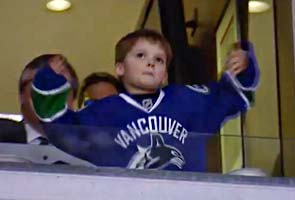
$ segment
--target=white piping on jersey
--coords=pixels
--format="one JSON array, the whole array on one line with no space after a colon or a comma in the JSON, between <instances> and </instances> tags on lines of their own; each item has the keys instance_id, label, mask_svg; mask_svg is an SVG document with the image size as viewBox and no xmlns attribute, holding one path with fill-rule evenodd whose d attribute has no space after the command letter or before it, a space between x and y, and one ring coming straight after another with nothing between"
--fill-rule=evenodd
<instances>
[{"instance_id":1,"label":"white piping on jersey","mask_svg":"<svg viewBox=\"0 0 295 200\"><path fill-rule=\"evenodd\" d=\"M236 90L238 94L239 94L246 104L246 107L248 111L251 107L250 108L250 103L248 99L242 91L241 88L239 88L234 82L232 78L231 80L231 74L229 73L227 73L225 74L229 76L234 89ZM231 119L235 118L242 112L240 111L239 111L236 113L226 117L221 123L221 126L222 128L225 123L226 122Z\"/></svg>"},{"instance_id":2,"label":"white piping on jersey","mask_svg":"<svg viewBox=\"0 0 295 200\"><path fill-rule=\"evenodd\" d=\"M256 57L254 51L253 43L249 42L248 43L249 50L247 51L248 59L251 59L253 62L255 73L255 75L253 83L248 87L244 87L237 78L227 71L225 73L229 75L229 77L236 86L237 87L245 91L255 91L258 86L259 80L259 70Z\"/></svg>"},{"instance_id":3,"label":"white piping on jersey","mask_svg":"<svg viewBox=\"0 0 295 200\"><path fill-rule=\"evenodd\" d=\"M229 71L225 71L225 72L229 77L232 83L237 87L245 91L255 91L257 89L258 85L258 77L259 77L258 75L259 73L257 68L255 66L255 72L256 70L254 80L252 85L248 87L244 87L236 77L237 76L232 75Z\"/></svg>"},{"instance_id":4,"label":"white piping on jersey","mask_svg":"<svg viewBox=\"0 0 295 200\"><path fill-rule=\"evenodd\" d=\"M162 90L160 90L160 93L155 103L152 107L152 108L148 110L148 109L145 108L136 101L127 95L123 93L121 93L118 95L126 101L126 102L139 109L147 113L149 113L153 111L161 102L165 95L164 91Z\"/></svg>"},{"instance_id":5,"label":"white piping on jersey","mask_svg":"<svg viewBox=\"0 0 295 200\"><path fill-rule=\"evenodd\" d=\"M46 122L51 122L65 114L68 108L67 104L65 104L65 108L55 114L51 117L47 118L41 118L41 117L37 115L37 116L41 121Z\"/></svg>"},{"instance_id":6,"label":"white piping on jersey","mask_svg":"<svg viewBox=\"0 0 295 200\"><path fill-rule=\"evenodd\" d=\"M247 108L248 110L250 107L250 103L248 99L240 89L236 89L236 90L243 100L245 101Z\"/></svg>"},{"instance_id":7,"label":"white piping on jersey","mask_svg":"<svg viewBox=\"0 0 295 200\"><path fill-rule=\"evenodd\" d=\"M228 75L231 81L233 87L240 96L245 102L248 110L249 107L250 109L250 103L248 99L242 91L242 89L236 85L233 81L233 79L231 79L231 74L229 72L225 72L225 75Z\"/></svg>"},{"instance_id":8,"label":"white piping on jersey","mask_svg":"<svg viewBox=\"0 0 295 200\"><path fill-rule=\"evenodd\" d=\"M60 93L71 87L72 86L68 83L70 82L67 82L61 86L58 88L57 88L50 90L46 90L48 91L38 89L33 83L32 86L33 90L34 90L40 94L45 95L52 95Z\"/></svg>"}]
</instances>

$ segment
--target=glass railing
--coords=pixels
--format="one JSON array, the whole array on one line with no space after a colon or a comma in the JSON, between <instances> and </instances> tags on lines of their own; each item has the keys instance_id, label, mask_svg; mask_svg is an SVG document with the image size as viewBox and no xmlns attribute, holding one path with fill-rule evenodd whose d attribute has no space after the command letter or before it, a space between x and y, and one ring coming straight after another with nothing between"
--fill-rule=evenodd
<instances>
[{"instance_id":1,"label":"glass railing","mask_svg":"<svg viewBox=\"0 0 295 200\"><path fill-rule=\"evenodd\" d=\"M0 178L5 181L0 182L0 199L61 199L97 199L98 195L102 199L148 199L153 198L174 200L182 198L189 199L266 199L270 200L280 198L289 200L293 199L295 194L294 165L295 140L249 136L241 137L234 134L229 135L211 134L187 132L178 127L164 134L162 129L157 131L149 132L144 130L140 131L130 128L123 131L118 128L82 126L55 125L45 127L54 134L49 134L51 140L49 145L43 145L19 143L5 142L5 138L10 130L2 128L2 133L6 133L4 138L0 138Z\"/></svg>"},{"instance_id":2,"label":"glass railing","mask_svg":"<svg viewBox=\"0 0 295 200\"><path fill-rule=\"evenodd\" d=\"M169 132L165 133L161 130L151 132L146 130L138 130L131 128L124 130L118 128L100 127L59 125L55 125L47 127L50 132L51 145L20 144L5 143L2 139L0 145L0 161L5 162L25 162L43 164L65 164L92 167L98 166L103 167L117 167L135 169L158 169L182 171L203 172L210 172L226 174L236 174L249 175L266 176L284 176L291 177L295 176L295 139L285 139L281 140L278 138L249 136L242 137L235 135L227 135L187 132L179 127Z\"/></svg>"}]
</instances>

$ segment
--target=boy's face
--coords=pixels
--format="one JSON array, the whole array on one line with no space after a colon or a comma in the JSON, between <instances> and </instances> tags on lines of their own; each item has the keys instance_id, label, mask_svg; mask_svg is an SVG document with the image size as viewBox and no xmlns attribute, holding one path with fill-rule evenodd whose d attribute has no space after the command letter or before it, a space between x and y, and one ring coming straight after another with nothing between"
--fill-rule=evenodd
<instances>
[{"instance_id":1,"label":"boy's face","mask_svg":"<svg viewBox=\"0 0 295 200\"><path fill-rule=\"evenodd\" d=\"M159 43L154 43L144 39L139 39L135 44L132 49L128 52L123 62L116 64L116 71L117 75L121 78L125 87L127 91L133 94L145 94L154 92L161 87L167 76L166 65L166 55L165 51L161 47Z\"/></svg>"}]
</instances>

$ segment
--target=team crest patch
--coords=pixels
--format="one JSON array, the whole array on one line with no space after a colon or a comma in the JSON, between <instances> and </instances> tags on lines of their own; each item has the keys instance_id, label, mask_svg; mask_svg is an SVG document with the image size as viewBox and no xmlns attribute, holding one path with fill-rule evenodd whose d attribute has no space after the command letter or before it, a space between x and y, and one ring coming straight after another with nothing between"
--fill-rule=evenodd
<instances>
[{"instance_id":1,"label":"team crest patch","mask_svg":"<svg viewBox=\"0 0 295 200\"><path fill-rule=\"evenodd\" d=\"M181 152L176 148L172 146L165 144L163 137L159 134L156 134L152 133L151 135L150 133L151 139L151 144L150 146L146 148L138 146L137 145L138 150L132 157L128 164L127 168L134 169L162 169L170 165L174 165L178 167L180 169L182 169L185 163L185 160Z\"/></svg>"},{"instance_id":2,"label":"team crest patch","mask_svg":"<svg viewBox=\"0 0 295 200\"><path fill-rule=\"evenodd\" d=\"M187 87L194 91L205 94L209 94L209 89L208 87L204 85L199 85L196 84L192 85L186 85Z\"/></svg>"}]
</instances>

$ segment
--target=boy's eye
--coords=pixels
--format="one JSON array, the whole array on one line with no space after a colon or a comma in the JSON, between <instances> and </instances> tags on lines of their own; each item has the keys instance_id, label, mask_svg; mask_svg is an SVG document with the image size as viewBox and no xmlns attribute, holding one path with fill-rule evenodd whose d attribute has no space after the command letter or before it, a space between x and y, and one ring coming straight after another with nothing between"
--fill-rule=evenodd
<instances>
[{"instance_id":1,"label":"boy's eye","mask_svg":"<svg viewBox=\"0 0 295 200\"><path fill-rule=\"evenodd\" d=\"M157 62L161 64L164 64L164 59L160 57L157 57L156 59L156 63Z\"/></svg>"},{"instance_id":2,"label":"boy's eye","mask_svg":"<svg viewBox=\"0 0 295 200\"><path fill-rule=\"evenodd\" d=\"M136 57L140 58L144 58L145 57L144 53L138 53L137 52Z\"/></svg>"}]
</instances>

